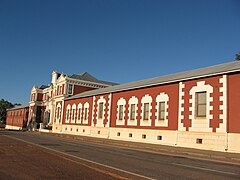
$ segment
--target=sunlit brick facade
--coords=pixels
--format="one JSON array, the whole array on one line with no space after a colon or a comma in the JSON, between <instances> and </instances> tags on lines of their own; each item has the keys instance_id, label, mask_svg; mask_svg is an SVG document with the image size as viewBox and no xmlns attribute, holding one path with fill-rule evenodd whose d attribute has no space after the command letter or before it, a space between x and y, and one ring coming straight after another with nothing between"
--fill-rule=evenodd
<instances>
[{"instance_id":1,"label":"sunlit brick facade","mask_svg":"<svg viewBox=\"0 0 240 180\"><path fill-rule=\"evenodd\" d=\"M204 149L231 152L240 152L240 113L240 61L235 61L229 63L198 69L181 73L173 74L126 84L118 85L111 83L100 81L88 74L75 75L69 76L53 72L52 77L52 81L49 86L33 87L31 94L29 109L28 122L35 122L35 128L44 131L49 127L50 132L79 135L130 141ZM37 123L41 127L36 127ZM11 123L10 119L7 123Z\"/></svg>"},{"instance_id":2,"label":"sunlit brick facade","mask_svg":"<svg viewBox=\"0 0 240 180\"><path fill-rule=\"evenodd\" d=\"M204 149L221 151L240 152L240 142L233 140L240 139L240 93L239 89L240 85L240 61L223 64L195 70L132 83L128 84L118 85L106 88L81 93L65 99L64 104L62 120L62 133L91 136L105 138L151 143ZM88 102L88 108L87 122L83 124L84 111L83 104ZM82 114L79 121L78 114ZM53 128L53 132L57 131Z\"/></svg>"}]
</instances>

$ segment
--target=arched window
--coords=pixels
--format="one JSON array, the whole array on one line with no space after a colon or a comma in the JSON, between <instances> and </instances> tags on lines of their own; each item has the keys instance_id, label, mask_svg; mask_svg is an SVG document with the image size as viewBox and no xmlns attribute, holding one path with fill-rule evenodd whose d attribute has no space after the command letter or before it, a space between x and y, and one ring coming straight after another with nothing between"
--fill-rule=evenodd
<instances>
[{"instance_id":1,"label":"arched window","mask_svg":"<svg viewBox=\"0 0 240 180\"><path fill-rule=\"evenodd\" d=\"M152 114L151 113L152 107L151 102L152 104L152 97L150 95L146 94L143 98L142 96L141 104L142 102L141 110L142 108L141 118L142 116L140 123L141 126L150 126L151 124L151 120L150 118Z\"/></svg>"},{"instance_id":2,"label":"arched window","mask_svg":"<svg viewBox=\"0 0 240 180\"><path fill-rule=\"evenodd\" d=\"M89 104L87 101L84 105L84 112L83 123L86 124L88 123L89 111Z\"/></svg>"},{"instance_id":3,"label":"arched window","mask_svg":"<svg viewBox=\"0 0 240 180\"><path fill-rule=\"evenodd\" d=\"M71 119L71 123L75 123L76 121L75 122L76 118L76 104L73 104L72 106Z\"/></svg>"},{"instance_id":4,"label":"arched window","mask_svg":"<svg viewBox=\"0 0 240 180\"><path fill-rule=\"evenodd\" d=\"M77 123L81 123L82 117L82 104L80 103L78 104L77 113Z\"/></svg>"},{"instance_id":5,"label":"arched window","mask_svg":"<svg viewBox=\"0 0 240 180\"><path fill-rule=\"evenodd\" d=\"M169 98L168 94L167 94L163 92L164 93L160 93L156 98L156 114L155 114L157 118L155 121L155 126L168 126L168 106Z\"/></svg>"},{"instance_id":6,"label":"arched window","mask_svg":"<svg viewBox=\"0 0 240 180\"><path fill-rule=\"evenodd\" d=\"M138 107L137 104L138 106L138 101L137 97L133 96L129 99L128 103L129 105L129 114L128 118L129 116L128 123L126 124L131 125L137 125L137 119L136 121Z\"/></svg>"},{"instance_id":7,"label":"arched window","mask_svg":"<svg viewBox=\"0 0 240 180\"><path fill-rule=\"evenodd\" d=\"M119 125L124 125L125 123L124 119L125 115L125 110L126 100L124 98L120 98L117 103L117 119L116 124Z\"/></svg>"},{"instance_id":8,"label":"arched window","mask_svg":"<svg viewBox=\"0 0 240 180\"><path fill-rule=\"evenodd\" d=\"M67 105L66 114L66 118L65 122L68 123L69 123L70 119L70 115L71 105L69 104Z\"/></svg>"}]
</instances>

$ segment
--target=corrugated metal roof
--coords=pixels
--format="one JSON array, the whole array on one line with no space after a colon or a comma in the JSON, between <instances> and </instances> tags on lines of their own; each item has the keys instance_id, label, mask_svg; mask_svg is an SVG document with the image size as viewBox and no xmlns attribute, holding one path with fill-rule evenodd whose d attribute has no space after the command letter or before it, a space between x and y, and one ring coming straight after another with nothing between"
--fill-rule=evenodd
<instances>
[{"instance_id":1,"label":"corrugated metal roof","mask_svg":"<svg viewBox=\"0 0 240 180\"><path fill-rule=\"evenodd\" d=\"M29 107L29 104L25 104L23 105L15 106L12 108L6 110L13 110L25 108Z\"/></svg>"},{"instance_id":2,"label":"corrugated metal roof","mask_svg":"<svg viewBox=\"0 0 240 180\"><path fill-rule=\"evenodd\" d=\"M90 74L86 72L84 72L80 74L75 74L68 76L71 78L81 80L93 82L99 83L107 85L112 85L110 86L114 85L117 85L117 83L108 82L106 81L99 80Z\"/></svg>"},{"instance_id":3,"label":"corrugated metal roof","mask_svg":"<svg viewBox=\"0 0 240 180\"><path fill-rule=\"evenodd\" d=\"M235 62L230 62L228 63L211 66L188 71L174 74L167 75L149 79L137 81L135 82L108 87L95 90L87 91L70 97L65 99L67 100L90 96L103 94L108 93L121 91L140 88L143 87L152 86L154 85L165 84L173 82L177 82L185 80L193 79L201 77L205 77L219 74L223 74L233 72L240 71L240 61L233 61Z\"/></svg>"}]
</instances>

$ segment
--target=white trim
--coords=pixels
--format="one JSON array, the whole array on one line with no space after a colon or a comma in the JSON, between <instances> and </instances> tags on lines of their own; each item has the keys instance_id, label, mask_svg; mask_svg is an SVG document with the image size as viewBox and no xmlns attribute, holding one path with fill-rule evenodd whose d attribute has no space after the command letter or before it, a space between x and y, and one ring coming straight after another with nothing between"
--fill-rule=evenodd
<instances>
[{"instance_id":1,"label":"white trim","mask_svg":"<svg viewBox=\"0 0 240 180\"><path fill-rule=\"evenodd\" d=\"M148 94L146 94L142 97L141 102L142 106L141 107L141 111L142 109L141 113L141 117L142 117L140 121L140 126L151 126L151 121L150 117L152 116L152 97ZM149 104L149 111L148 118L146 121L144 118L144 104L147 103Z\"/></svg>"},{"instance_id":2,"label":"white trim","mask_svg":"<svg viewBox=\"0 0 240 180\"><path fill-rule=\"evenodd\" d=\"M125 123L124 116L125 118L126 101L122 96L118 101L117 104L117 112L116 117L117 115L116 120L116 125L124 125ZM119 117L120 105L124 106L123 107L123 119L121 120L119 120Z\"/></svg>"},{"instance_id":3,"label":"white trim","mask_svg":"<svg viewBox=\"0 0 240 180\"><path fill-rule=\"evenodd\" d=\"M83 113L82 105L80 102L77 107L77 118L76 123L79 124L80 124L82 119L81 120L82 116L82 111ZM79 115L79 107L81 110ZM79 117L80 114L80 119Z\"/></svg>"},{"instance_id":4,"label":"white trim","mask_svg":"<svg viewBox=\"0 0 240 180\"><path fill-rule=\"evenodd\" d=\"M131 126L137 126L137 118L138 104L138 98L136 96L132 96L129 100L128 102L129 106L128 111L129 109L129 114L127 124ZM130 119L131 115L131 104L135 104L135 119L133 120Z\"/></svg>"},{"instance_id":5,"label":"white trim","mask_svg":"<svg viewBox=\"0 0 240 180\"><path fill-rule=\"evenodd\" d=\"M97 97L93 96L93 101L92 105L93 103L92 108L92 121L91 126L94 127L95 126L94 121L95 107L95 102L96 98ZM97 119L96 120L97 122Z\"/></svg>"},{"instance_id":6,"label":"white trim","mask_svg":"<svg viewBox=\"0 0 240 180\"><path fill-rule=\"evenodd\" d=\"M185 88L185 84L181 82L179 84L179 106L178 110L179 108L178 113L178 130L181 131L186 131L186 126L185 128L183 123L182 122L183 118L184 120L184 115L181 114L184 112L184 106L183 108L184 103L184 99L183 98L185 94L184 95L183 89Z\"/></svg>"},{"instance_id":7,"label":"white trim","mask_svg":"<svg viewBox=\"0 0 240 180\"><path fill-rule=\"evenodd\" d=\"M197 81L197 86L192 87L190 91L190 95L193 98L189 99L189 103L193 105L189 107L189 111L191 112L191 115L189 115L189 119L193 122L192 123L191 127L189 127L189 131L200 132L212 132L212 128L210 128L210 119L214 118L212 117L214 116L210 114L210 111L213 110L213 105L212 107L210 103L213 101L213 97L210 96L211 93L213 93L213 88L212 86L208 84L207 86L205 83L205 81L199 81L198 83ZM201 91L206 91L206 118L196 118L195 113L195 96L197 92L203 92Z\"/></svg>"},{"instance_id":8,"label":"white trim","mask_svg":"<svg viewBox=\"0 0 240 180\"><path fill-rule=\"evenodd\" d=\"M83 124L88 124L89 116L89 103L87 102L85 102L83 110ZM84 118L85 116L85 109L87 109L87 112L86 119Z\"/></svg>"},{"instance_id":9,"label":"white trim","mask_svg":"<svg viewBox=\"0 0 240 180\"><path fill-rule=\"evenodd\" d=\"M168 94L167 94L163 92L164 93L160 93L156 98L156 111L155 115L157 118L155 121L155 126L166 127L168 126L168 110L169 104L168 106L169 98ZM165 113L164 120L159 120L159 103L161 102L165 102Z\"/></svg>"},{"instance_id":10,"label":"white trim","mask_svg":"<svg viewBox=\"0 0 240 180\"><path fill-rule=\"evenodd\" d=\"M107 119L106 127L109 127L110 125L110 120L111 108L112 94L111 92L108 97L108 112L107 116L108 114Z\"/></svg>"},{"instance_id":11,"label":"white trim","mask_svg":"<svg viewBox=\"0 0 240 180\"><path fill-rule=\"evenodd\" d=\"M220 123L219 128L216 128L216 132L227 132L227 75L223 75L223 77L219 79L219 82L223 85L221 86L219 91L224 95L220 96L220 99L219 99L222 103L222 105L220 105L219 109L222 110L223 113L219 115L220 119L224 122Z\"/></svg>"},{"instance_id":12,"label":"white trim","mask_svg":"<svg viewBox=\"0 0 240 180\"><path fill-rule=\"evenodd\" d=\"M54 118L56 118L56 122L54 123L59 124L60 124L61 118L62 110L61 106L62 107L60 102L57 103L56 113L56 117ZM58 113L58 109L59 107L59 111ZM58 116L59 114L59 118Z\"/></svg>"},{"instance_id":13,"label":"white trim","mask_svg":"<svg viewBox=\"0 0 240 180\"><path fill-rule=\"evenodd\" d=\"M70 121L70 119L71 115L70 117L71 110L71 106L72 105L68 104L66 110L66 112L65 123L69 123ZM68 112L69 109L69 114Z\"/></svg>"},{"instance_id":14,"label":"white trim","mask_svg":"<svg viewBox=\"0 0 240 180\"><path fill-rule=\"evenodd\" d=\"M96 126L99 127L104 127L104 122L105 114L105 110L106 106L105 108L106 101L104 97L105 96L100 96L100 98L97 102L97 121ZM99 104L102 103L103 103L103 113L102 116L104 117L100 118L98 117L99 113Z\"/></svg>"},{"instance_id":15,"label":"white trim","mask_svg":"<svg viewBox=\"0 0 240 180\"><path fill-rule=\"evenodd\" d=\"M72 109L71 109L71 123L76 123L76 104L74 104L72 105ZM73 110L74 110L74 114L73 114ZM75 117L73 118L73 117ZM74 115L74 116L73 115Z\"/></svg>"}]
</instances>

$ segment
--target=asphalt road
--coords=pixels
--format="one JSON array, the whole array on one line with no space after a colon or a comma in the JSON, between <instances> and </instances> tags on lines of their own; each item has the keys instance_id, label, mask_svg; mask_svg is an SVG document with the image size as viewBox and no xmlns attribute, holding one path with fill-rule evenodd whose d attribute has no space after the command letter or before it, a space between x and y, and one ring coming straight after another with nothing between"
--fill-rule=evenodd
<instances>
[{"instance_id":1,"label":"asphalt road","mask_svg":"<svg viewBox=\"0 0 240 180\"><path fill-rule=\"evenodd\" d=\"M121 147L100 144L69 139L53 136L42 135L37 133L9 131L0 131L0 138L4 137L16 141L20 141L44 150L53 154L51 155L58 156L59 161L69 161L72 163L80 164L93 170L101 174L93 179L101 179L100 175L104 176L108 176L108 178L121 179L127 178L128 179L204 179L240 179L240 167L239 165L227 163L193 159L190 157L184 157L148 152ZM29 156L31 160L31 153ZM39 167L39 168L41 172L41 167ZM51 170L55 172L55 169ZM64 175L62 179L65 179ZM86 179L91 179L90 177Z\"/></svg>"}]
</instances>

